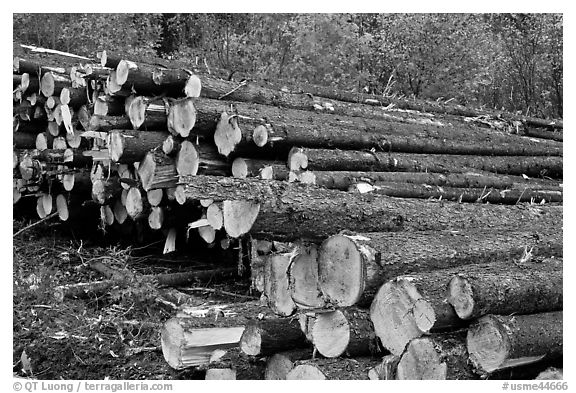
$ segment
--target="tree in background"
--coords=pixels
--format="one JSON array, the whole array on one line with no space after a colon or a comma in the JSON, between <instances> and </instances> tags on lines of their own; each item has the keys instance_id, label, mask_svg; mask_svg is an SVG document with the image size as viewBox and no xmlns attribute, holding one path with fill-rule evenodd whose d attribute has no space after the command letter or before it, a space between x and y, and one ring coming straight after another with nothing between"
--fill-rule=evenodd
<instances>
[{"instance_id":1,"label":"tree in background","mask_svg":"<svg viewBox=\"0 0 576 393\"><path fill-rule=\"evenodd\" d=\"M447 101L473 106L503 109L537 116L562 117L563 70L562 65L563 32L562 15L554 14L13 14L14 41L89 55L103 49L126 53L126 56L159 56L204 63L211 67L229 70L230 79L237 74L257 80L291 84L309 83L328 85L347 90Z\"/></svg>"}]
</instances>

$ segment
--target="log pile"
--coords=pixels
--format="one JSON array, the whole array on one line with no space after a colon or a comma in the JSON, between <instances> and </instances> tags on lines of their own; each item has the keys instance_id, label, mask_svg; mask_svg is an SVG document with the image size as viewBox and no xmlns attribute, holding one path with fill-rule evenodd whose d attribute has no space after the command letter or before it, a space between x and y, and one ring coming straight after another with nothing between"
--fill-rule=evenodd
<instances>
[{"instance_id":1,"label":"log pile","mask_svg":"<svg viewBox=\"0 0 576 393\"><path fill-rule=\"evenodd\" d=\"M43 220L55 211L62 221L80 218L89 206L99 211L102 228L122 227L163 234L166 254L178 248L177 239L196 239L212 249L235 250L239 276L250 276L254 291L261 294L260 303L236 305L234 310L184 313L166 322L161 336L166 361L174 368L197 367L210 379L447 379L494 378L510 368L526 376L555 364L562 351L562 188L563 167L562 122L485 112L484 127L477 126L481 114L461 108L400 102L384 107L384 97L365 97L322 89L289 92L245 80L240 82L223 80L197 65L129 59L103 51L92 58L57 52L46 55L29 48L13 60L13 186L14 204L33 199L37 214Z\"/></svg>"}]
</instances>

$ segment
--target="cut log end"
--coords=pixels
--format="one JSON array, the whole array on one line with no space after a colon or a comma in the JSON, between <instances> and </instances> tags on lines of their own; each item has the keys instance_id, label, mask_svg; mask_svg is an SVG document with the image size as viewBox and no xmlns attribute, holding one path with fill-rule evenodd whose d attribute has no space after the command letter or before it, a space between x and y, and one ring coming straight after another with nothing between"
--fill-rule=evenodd
<instances>
[{"instance_id":1,"label":"cut log end","mask_svg":"<svg viewBox=\"0 0 576 393\"><path fill-rule=\"evenodd\" d=\"M181 176L192 175L196 175L199 167L200 161L198 153L192 142L188 141L183 141L181 144L180 149L177 155L176 160L176 169L177 173Z\"/></svg>"},{"instance_id":2,"label":"cut log end","mask_svg":"<svg viewBox=\"0 0 576 393\"><path fill-rule=\"evenodd\" d=\"M134 129L138 129L144 122L146 118L146 113L147 103L144 97L135 97L131 102L128 109L127 113Z\"/></svg>"},{"instance_id":3,"label":"cut log end","mask_svg":"<svg viewBox=\"0 0 576 393\"><path fill-rule=\"evenodd\" d=\"M265 375L265 380L285 380L288 373L293 369L294 365L290 358L282 354L275 354L267 360Z\"/></svg>"},{"instance_id":4,"label":"cut log end","mask_svg":"<svg viewBox=\"0 0 576 393\"><path fill-rule=\"evenodd\" d=\"M256 145L256 146L261 147L265 146L268 142L268 130L266 126L264 125L260 125L256 127L255 128L253 132L253 140Z\"/></svg>"},{"instance_id":5,"label":"cut log end","mask_svg":"<svg viewBox=\"0 0 576 393\"><path fill-rule=\"evenodd\" d=\"M453 306L456 313L461 319L469 319L473 313L475 302L474 303L473 289L469 282L464 278L456 275L450 282L448 288L448 302Z\"/></svg>"},{"instance_id":6,"label":"cut log end","mask_svg":"<svg viewBox=\"0 0 576 393\"><path fill-rule=\"evenodd\" d=\"M242 132L238 126L236 118L223 111L219 120L214 134L214 141L220 154L227 156L234 151L236 146L242 140Z\"/></svg>"},{"instance_id":7,"label":"cut log end","mask_svg":"<svg viewBox=\"0 0 576 393\"><path fill-rule=\"evenodd\" d=\"M69 217L68 203L67 203L65 195L59 194L56 199L56 203L58 215L61 221L67 221Z\"/></svg>"},{"instance_id":8,"label":"cut log end","mask_svg":"<svg viewBox=\"0 0 576 393\"><path fill-rule=\"evenodd\" d=\"M353 241L349 237L342 235L336 235L325 240L322 244L318 260L318 266L319 284L322 291L327 300L344 307L354 305L359 299L364 289L363 257Z\"/></svg>"},{"instance_id":9,"label":"cut log end","mask_svg":"<svg viewBox=\"0 0 576 393\"><path fill-rule=\"evenodd\" d=\"M322 313L317 316L312 329L312 339L315 346L319 353L328 358L337 357L343 354L348 346L350 338L350 327L344 314L341 311L337 310L332 312Z\"/></svg>"},{"instance_id":10,"label":"cut log end","mask_svg":"<svg viewBox=\"0 0 576 393\"><path fill-rule=\"evenodd\" d=\"M252 356L258 356L261 352L261 347L262 341L261 332L257 324L249 324L245 329L240 342L240 349L246 354Z\"/></svg>"},{"instance_id":11,"label":"cut log end","mask_svg":"<svg viewBox=\"0 0 576 393\"><path fill-rule=\"evenodd\" d=\"M403 380L445 380L447 375L447 365L440 359L432 341L427 339L416 339L411 341L401 358L397 368L397 378Z\"/></svg>"},{"instance_id":12,"label":"cut log end","mask_svg":"<svg viewBox=\"0 0 576 393\"><path fill-rule=\"evenodd\" d=\"M300 148L294 148L289 152L288 161L288 166L291 171L297 172L306 169L308 166L308 159L307 155L302 152Z\"/></svg>"},{"instance_id":13,"label":"cut log end","mask_svg":"<svg viewBox=\"0 0 576 393\"><path fill-rule=\"evenodd\" d=\"M293 259L290 266L290 290L293 301L301 308L318 308L324 306L325 303L318 285L318 251L316 245L312 245L308 247L301 247L297 255Z\"/></svg>"},{"instance_id":14,"label":"cut log end","mask_svg":"<svg viewBox=\"0 0 576 393\"><path fill-rule=\"evenodd\" d=\"M506 338L505 333L501 331L497 322L489 316L479 318L476 325L468 331L467 340L467 345L471 361L475 364L479 366L488 373L500 369L502 365L507 359L509 348L509 344Z\"/></svg>"},{"instance_id":15,"label":"cut log end","mask_svg":"<svg viewBox=\"0 0 576 393\"><path fill-rule=\"evenodd\" d=\"M161 332L161 345L164 358L171 367L175 369L182 369L184 366L181 361L180 353L182 347L185 343L184 330L180 324L174 319L169 319L164 325Z\"/></svg>"},{"instance_id":16,"label":"cut log end","mask_svg":"<svg viewBox=\"0 0 576 393\"><path fill-rule=\"evenodd\" d=\"M232 369L228 368L213 368L206 370L205 379L206 380L236 380L236 371Z\"/></svg>"},{"instance_id":17,"label":"cut log end","mask_svg":"<svg viewBox=\"0 0 576 393\"><path fill-rule=\"evenodd\" d=\"M197 98L195 97L200 97L201 91L201 81L199 77L195 75L190 75L190 76L187 81L184 90L184 94L188 97Z\"/></svg>"},{"instance_id":18,"label":"cut log end","mask_svg":"<svg viewBox=\"0 0 576 393\"><path fill-rule=\"evenodd\" d=\"M302 364L304 365L298 365L291 370L286 377L287 380L325 380L326 376L316 367L312 365Z\"/></svg>"},{"instance_id":19,"label":"cut log end","mask_svg":"<svg viewBox=\"0 0 576 393\"><path fill-rule=\"evenodd\" d=\"M241 178L246 178L248 175L248 167L244 158L238 157L233 161L232 166L232 173L234 177Z\"/></svg>"},{"instance_id":20,"label":"cut log end","mask_svg":"<svg viewBox=\"0 0 576 393\"><path fill-rule=\"evenodd\" d=\"M137 218L142 214L143 210L143 202L141 193L139 189L132 187L128 192L126 198L126 204L125 204L128 215L133 219Z\"/></svg>"},{"instance_id":21,"label":"cut log end","mask_svg":"<svg viewBox=\"0 0 576 393\"><path fill-rule=\"evenodd\" d=\"M186 99L178 100L172 103L169 110L167 122L168 124L168 130L172 133L184 137L188 137L196 122L196 110L192 99L188 98Z\"/></svg>"},{"instance_id":22,"label":"cut log end","mask_svg":"<svg viewBox=\"0 0 576 393\"><path fill-rule=\"evenodd\" d=\"M376 333L385 348L395 355L400 355L412 339L419 337L430 330L436 320L435 311L422 297L414 285L407 280L401 279L387 282L380 289L376 295L370 309L371 318Z\"/></svg>"},{"instance_id":23,"label":"cut log end","mask_svg":"<svg viewBox=\"0 0 576 393\"><path fill-rule=\"evenodd\" d=\"M223 201L223 224L227 234L232 238L236 238L249 232L259 213L260 209L260 204L247 201Z\"/></svg>"},{"instance_id":24,"label":"cut log end","mask_svg":"<svg viewBox=\"0 0 576 393\"><path fill-rule=\"evenodd\" d=\"M218 205L218 204L213 203L206 209L206 217L211 227L215 230L220 230L223 226L223 216L222 211Z\"/></svg>"},{"instance_id":25,"label":"cut log end","mask_svg":"<svg viewBox=\"0 0 576 393\"><path fill-rule=\"evenodd\" d=\"M109 133L108 149L110 157L114 162L118 162L122 156L124 151L124 137L120 131L113 131Z\"/></svg>"}]
</instances>

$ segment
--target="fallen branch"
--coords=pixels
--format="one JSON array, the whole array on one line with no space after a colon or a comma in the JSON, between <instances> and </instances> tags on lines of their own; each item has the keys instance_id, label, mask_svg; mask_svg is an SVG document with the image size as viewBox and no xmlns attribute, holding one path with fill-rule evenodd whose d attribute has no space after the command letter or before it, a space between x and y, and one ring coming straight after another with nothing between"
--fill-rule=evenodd
<instances>
[{"instance_id":1,"label":"fallen branch","mask_svg":"<svg viewBox=\"0 0 576 393\"><path fill-rule=\"evenodd\" d=\"M254 300L259 298L257 297L247 295L243 295L225 291L211 288L193 287L184 287L186 288L181 288L181 290L185 290L197 292L215 293L239 298Z\"/></svg>"},{"instance_id":2,"label":"fallen branch","mask_svg":"<svg viewBox=\"0 0 576 393\"><path fill-rule=\"evenodd\" d=\"M40 224L41 223L46 221L58 215L58 212L55 212L34 223L20 230L13 234L13 237L15 237L20 234Z\"/></svg>"}]
</instances>

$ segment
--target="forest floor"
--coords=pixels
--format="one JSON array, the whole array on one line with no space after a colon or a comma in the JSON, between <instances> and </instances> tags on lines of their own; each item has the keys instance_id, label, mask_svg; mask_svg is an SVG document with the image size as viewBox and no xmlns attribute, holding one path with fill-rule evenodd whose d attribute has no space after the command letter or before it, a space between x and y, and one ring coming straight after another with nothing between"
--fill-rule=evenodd
<instances>
[{"instance_id":1,"label":"forest floor","mask_svg":"<svg viewBox=\"0 0 576 393\"><path fill-rule=\"evenodd\" d=\"M104 296L58 301L54 295L57 286L103 280L102 276L89 267L90 261L99 260L124 270L144 274L171 272L179 268L173 264L151 263L133 248L115 244L110 239L103 241L100 235L81 239L63 230L60 225L45 223L25 231L13 238L13 372L15 376L42 379L119 379L142 380L197 379L201 377L193 370L178 371L169 367L163 357L160 344L160 332L163 322L175 314L175 310L158 302L154 288L143 286L113 289ZM243 293L247 292L247 284L240 283L210 285L217 288ZM222 300L222 296L201 293L193 297L199 304L214 300ZM14 220L13 225L14 232L31 224L29 220Z\"/></svg>"}]
</instances>

